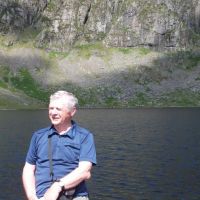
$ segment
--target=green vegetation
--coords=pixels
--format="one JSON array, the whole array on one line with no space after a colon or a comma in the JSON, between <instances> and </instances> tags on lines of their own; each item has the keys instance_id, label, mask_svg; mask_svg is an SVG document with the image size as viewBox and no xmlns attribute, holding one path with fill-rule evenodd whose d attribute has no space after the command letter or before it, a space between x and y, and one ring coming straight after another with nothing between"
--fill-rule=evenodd
<instances>
[{"instance_id":1,"label":"green vegetation","mask_svg":"<svg viewBox=\"0 0 200 200\"><path fill-rule=\"evenodd\" d=\"M119 52L121 52L125 54L129 54L131 52L131 48L118 48Z\"/></svg>"},{"instance_id":2,"label":"green vegetation","mask_svg":"<svg viewBox=\"0 0 200 200\"><path fill-rule=\"evenodd\" d=\"M151 106L151 98L148 98L147 95L141 92L137 92L139 93L136 93L135 97L133 97L130 101L129 99L128 106L129 107L133 107L137 106L135 107L142 106Z\"/></svg>"},{"instance_id":3,"label":"green vegetation","mask_svg":"<svg viewBox=\"0 0 200 200\"><path fill-rule=\"evenodd\" d=\"M40 86L34 79L31 75L29 71L27 69L23 68L20 69L17 74L14 74L8 67L4 66L0 66L0 88L3 88L8 89L14 92L14 91L18 90L22 91L27 95L34 98L45 102L48 100L49 96L49 92L42 88Z\"/></svg>"},{"instance_id":4,"label":"green vegetation","mask_svg":"<svg viewBox=\"0 0 200 200\"><path fill-rule=\"evenodd\" d=\"M101 57L104 61L108 61L113 53L122 53L125 55L137 54L138 55L142 57L147 55L152 52L152 50L147 48L120 48L106 47L100 42L95 42L97 43L84 44L80 45L76 45L74 49L71 51L77 51L75 52L79 55L78 56L83 58L88 59L93 55L95 55Z\"/></svg>"},{"instance_id":5,"label":"green vegetation","mask_svg":"<svg viewBox=\"0 0 200 200\"><path fill-rule=\"evenodd\" d=\"M180 89L173 92L169 93L168 93L164 95L159 100L158 105L165 106L165 107L176 106L188 107L193 106L200 106L200 93L189 91L191 90L180 90Z\"/></svg>"},{"instance_id":6,"label":"green vegetation","mask_svg":"<svg viewBox=\"0 0 200 200\"><path fill-rule=\"evenodd\" d=\"M151 51L152 53L152 50L147 48L137 48L136 51L138 51L140 55L144 56L150 53Z\"/></svg>"},{"instance_id":7,"label":"green vegetation","mask_svg":"<svg viewBox=\"0 0 200 200\"><path fill-rule=\"evenodd\" d=\"M22 47L34 48L34 42L36 38L40 31L40 30L31 27L27 27L22 31L20 33L10 34L3 36L5 35L0 35L0 47L8 50L13 48L13 47L17 48Z\"/></svg>"},{"instance_id":8,"label":"green vegetation","mask_svg":"<svg viewBox=\"0 0 200 200\"><path fill-rule=\"evenodd\" d=\"M70 54L66 52L51 51L48 53L48 54L49 58L52 59L57 59L57 58L61 59L66 57Z\"/></svg>"},{"instance_id":9,"label":"green vegetation","mask_svg":"<svg viewBox=\"0 0 200 200\"><path fill-rule=\"evenodd\" d=\"M120 94L121 92L120 90L114 87L113 86L112 90L106 87L97 86L95 87L84 88L76 86L73 85L68 83L62 89L70 91L76 95L79 101L79 106L82 107L110 107L108 108L115 107L121 107L121 105L119 101L116 96Z\"/></svg>"},{"instance_id":10,"label":"green vegetation","mask_svg":"<svg viewBox=\"0 0 200 200\"><path fill-rule=\"evenodd\" d=\"M54 11L57 6L56 2L54 0L50 0L47 5L47 10L50 12Z\"/></svg>"},{"instance_id":11,"label":"green vegetation","mask_svg":"<svg viewBox=\"0 0 200 200\"><path fill-rule=\"evenodd\" d=\"M86 44L79 45L76 45L74 48L75 52L76 50L78 54L78 56L88 59L94 54L97 53L107 52L108 49L104 47L102 43L98 42L94 43Z\"/></svg>"},{"instance_id":12,"label":"green vegetation","mask_svg":"<svg viewBox=\"0 0 200 200\"><path fill-rule=\"evenodd\" d=\"M172 90L173 92L168 91L165 89L161 94L155 95L152 92L152 84L158 86L164 81L168 79L177 69L184 72L184 76L193 72L200 63L200 51L184 51L161 53L163 54L158 53L146 48L107 48L100 43L77 45L70 53L54 51L46 52L40 49L40 53L45 53L45 60L48 64L44 63L45 66L37 67L33 66L33 68L28 67L24 67L13 69L9 66L4 65L0 66L0 91L8 91L12 94L20 93L24 97L30 98L30 103L27 104L25 101L19 101L20 96L14 96L13 100L7 96L3 97L0 97L0 108L30 108L31 104L39 108L44 106L48 102L49 96L54 91L62 89L73 92L78 98L80 107L104 107L108 108L112 107L139 107L143 106L152 107L181 106L200 106L200 93L187 89ZM100 57L105 63L105 66L110 60L108 67L112 67L112 54L116 60L118 55L123 56L127 59L137 58L136 63L124 66L123 72L121 73L120 69L116 68L114 72L106 77L113 79L116 84L116 78L119 85L103 83L98 86L96 85L85 86L73 84L69 81L64 82L60 84L52 83L51 82L44 87L39 84L34 77L38 76L55 67L56 60L63 59L72 59L72 62L76 62L78 56L88 59L92 56ZM103 75L96 73L91 73L92 78L100 80ZM193 78L197 85L200 80L200 76L198 74ZM135 93L132 86L136 86L142 90ZM145 65L139 64L137 62L144 59L145 61ZM32 104L34 100L41 103ZM146 62L150 57L151 63ZM130 87L130 89L123 86L124 82L127 87ZM57 70L52 70L56 75ZM112 69L108 72L104 73L112 73ZM152 60L152 55L156 58ZM59 71L58 75L62 75ZM128 91L128 95L124 95ZM129 91L131 92L129 96Z\"/></svg>"},{"instance_id":13,"label":"green vegetation","mask_svg":"<svg viewBox=\"0 0 200 200\"><path fill-rule=\"evenodd\" d=\"M152 15L152 12L153 14L156 10L157 9L155 4L153 4L149 2L145 2L140 4L143 4L140 11L139 16L140 21L144 23L144 22L148 21L148 17L149 19Z\"/></svg>"},{"instance_id":14,"label":"green vegetation","mask_svg":"<svg viewBox=\"0 0 200 200\"><path fill-rule=\"evenodd\" d=\"M191 107L200 106L200 93L192 92L189 90L177 90L173 92L164 94L161 96L157 97L153 97L147 96L147 94L140 92L136 93L136 94L133 98L128 101L127 102L122 100L120 101L116 96L120 94L119 93L115 95L108 95L107 92L109 92L108 88L103 89L100 93L95 92L95 87L88 90L81 90L80 87L78 91L77 89L73 92L78 95L77 96L79 100L79 105L82 107L103 107L114 108L119 107L123 108L128 107ZM99 101L101 95L104 95L104 100ZM100 92L97 88L96 91Z\"/></svg>"},{"instance_id":15,"label":"green vegetation","mask_svg":"<svg viewBox=\"0 0 200 200\"><path fill-rule=\"evenodd\" d=\"M0 66L0 87L5 88L7 88L8 87L10 72L9 68L6 66Z\"/></svg>"},{"instance_id":16,"label":"green vegetation","mask_svg":"<svg viewBox=\"0 0 200 200\"><path fill-rule=\"evenodd\" d=\"M186 70L191 70L195 67L200 63L200 51L176 51L178 52L167 53L165 54L165 58L161 59L157 61L157 65L162 65L160 66L167 65L169 66L172 62L174 67Z\"/></svg>"},{"instance_id":17,"label":"green vegetation","mask_svg":"<svg viewBox=\"0 0 200 200\"><path fill-rule=\"evenodd\" d=\"M200 106L200 93L193 92L189 90L182 89L178 89L173 92L168 93L161 95L163 96L155 97L148 97L146 94L142 93L137 93L135 97L131 100L128 102L127 107L139 107L143 106L148 107L195 107Z\"/></svg>"},{"instance_id":18,"label":"green vegetation","mask_svg":"<svg viewBox=\"0 0 200 200\"><path fill-rule=\"evenodd\" d=\"M19 41L23 42L24 43L32 42L30 43L34 42L33 41L37 36L39 34L40 30L34 29L36 28L28 27L24 29L18 37Z\"/></svg>"},{"instance_id":19,"label":"green vegetation","mask_svg":"<svg viewBox=\"0 0 200 200\"><path fill-rule=\"evenodd\" d=\"M12 85L16 88L23 91L23 92L29 96L45 102L47 102L49 97L49 92L41 88L35 81L27 69L21 68L17 75L12 77L11 80Z\"/></svg>"},{"instance_id":20,"label":"green vegetation","mask_svg":"<svg viewBox=\"0 0 200 200\"><path fill-rule=\"evenodd\" d=\"M105 102L105 106L111 108L120 107L121 106L117 98L115 97L108 97Z\"/></svg>"},{"instance_id":21,"label":"green vegetation","mask_svg":"<svg viewBox=\"0 0 200 200\"><path fill-rule=\"evenodd\" d=\"M99 0L91 5L85 0L70 2L72 3L61 1L48 0L46 5L39 1L37 7L33 7L36 1L27 4L20 0L5 2L1 17L6 22L1 26L0 43L0 107L17 107L31 105L34 101L47 103L50 94L56 90L64 89L73 92L78 98L81 107L105 107L166 106L200 106L200 75L199 71L200 61L200 52L199 48L200 36L198 28L194 22L193 12L195 7L195 2L177 0L173 0L167 3L163 1L152 1L128 0L115 3L113 10L109 8L106 3ZM137 47L118 48L112 47L118 44ZM158 47L166 47L169 52L154 50ZM187 48L187 50L172 50L176 48ZM150 47L143 49L143 45ZM66 38L68 32L70 37ZM27 13L25 9L30 9ZM185 80L189 83L187 86Z\"/></svg>"},{"instance_id":22,"label":"green vegetation","mask_svg":"<svg viewBox=\"0 0 200 200\"><path fill-rule=\"evenodd\" d=\"M20 104L17 102L10 99L1 98L0 96L0 109L21 109L25 107L25 106Z\"/></svg>"},{"instance_id":23,"label":"green vegetation","mask_svg":"<svg viewBox=\"0 0 200 200\"><path fill-rule=\"evenodd\" d=\"M74 95L75 93L79 101L79 106L84 107L91 107L89 106L93 107L97 104L98 100L98 97L94 89L92 88L85 88L77 87L74 89L68 91L73 91Z\"/></svg>"},{"instance_id":24,"label":"green vegetation","mask_svg":"<svg viewBox=\"0 0 200 200\"><path fill-rule=\"evenodd\" d=\"M0 80L0 87L5 88L7 88L7 85L4 81Z\"/></svg>"}]
</instances>

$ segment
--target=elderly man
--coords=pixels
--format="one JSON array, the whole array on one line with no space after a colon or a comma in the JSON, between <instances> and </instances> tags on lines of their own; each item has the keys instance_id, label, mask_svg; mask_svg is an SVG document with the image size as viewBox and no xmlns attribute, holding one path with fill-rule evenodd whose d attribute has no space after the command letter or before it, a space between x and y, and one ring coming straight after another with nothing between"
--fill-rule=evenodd
<instances>
[{"instance_id":1,"label":"elderly man","mask_svg":"<svg viewBox=\"0 0 200 200\"><path fill-rule=\"evenodd\" d=\"M76 108L78 101L74 95L65 91L59 91L50 96L49 111L49 118L51 122L51 126L37 131L33 134L27 155L25 164L22 175L22 179L25 191L28 200L37 200L41 199L46 200L69 200L89 200L85 181L91 177L91 172L92 166L96 164L96 153L93 135L87 130L76 124L72 119L76 112Z\"/></svg>"}]
</instances>

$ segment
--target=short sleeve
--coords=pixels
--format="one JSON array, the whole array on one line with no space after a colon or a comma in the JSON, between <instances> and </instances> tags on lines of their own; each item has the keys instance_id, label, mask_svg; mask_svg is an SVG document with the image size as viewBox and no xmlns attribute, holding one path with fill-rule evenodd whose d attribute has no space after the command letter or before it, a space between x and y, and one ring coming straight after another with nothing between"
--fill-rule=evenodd
<instances>
[{"instance_id":1,"label":"short sleeve","mask_svg":"<svg viewBox=\"0 0 200 200\"><path fill-rule=\"evenodd\" d=\"M81 144L80 155L79 161L89 161L94 165L98 164L97 163L96 158L96 151L93 135L90 133L88 133L86 137L84 139Z\"/></svg>"},{"instance_id":2,"label":"short sleeve","mask_svg":"<svg viewBox=\"0 0 200 200\"><path fill-rule=\"evenodd\" d=\"M36 149L37 149L36 144L36 134L32 134L34 135L32 136L30 144L26 158L26 162L28 162L30 164L35 165L36 163L37 158Z\"/></svg>"}]
</instances>

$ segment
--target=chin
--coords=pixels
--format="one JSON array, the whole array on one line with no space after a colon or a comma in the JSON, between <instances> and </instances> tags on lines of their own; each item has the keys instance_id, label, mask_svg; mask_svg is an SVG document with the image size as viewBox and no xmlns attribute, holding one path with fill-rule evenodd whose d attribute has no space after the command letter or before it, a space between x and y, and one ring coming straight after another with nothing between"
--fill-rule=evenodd
<instances>
[{"instance_id":1,"label":"chin","mask_svg":"<svg viewBox=\"0 0 200 200\"><path fill-rule=\"evenodd\" d=\"M60 123L60 121L57 121L51 120L52 124L55 125L59 125Z\"/></svg>"}]
</instances>

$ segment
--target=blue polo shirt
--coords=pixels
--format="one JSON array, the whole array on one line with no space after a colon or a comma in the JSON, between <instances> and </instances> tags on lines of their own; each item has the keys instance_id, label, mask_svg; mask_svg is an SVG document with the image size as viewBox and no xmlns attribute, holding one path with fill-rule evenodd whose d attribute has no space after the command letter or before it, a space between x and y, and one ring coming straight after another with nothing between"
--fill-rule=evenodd
<instances>
[{"instance_id":1,"label":"blue polo shirt","mask_svg":"<svg viewBox=\"0 0 200 200\"><path fill-rule=\"evenodd\" d=\"M89 131L79 126L72 120L72 127L69 131L62 135L59 135L54 127L52 126L39 130L33 134L27 155L26 160L29 164L36 165L36 170L35 174L36 182L36 193L39 198L43 196L52 183L52 179L50 175L49 159L48 154L48 137L51 137L52 149L52 163L53 167L54 179L59 179L66 175L75 169L80 161L88 161L95 165L96 163L96 153L94 141L93 136ZM75 196L80 196L89 195L86 187L85 180L76 187Z\"/></svg>"}]
</instances>

